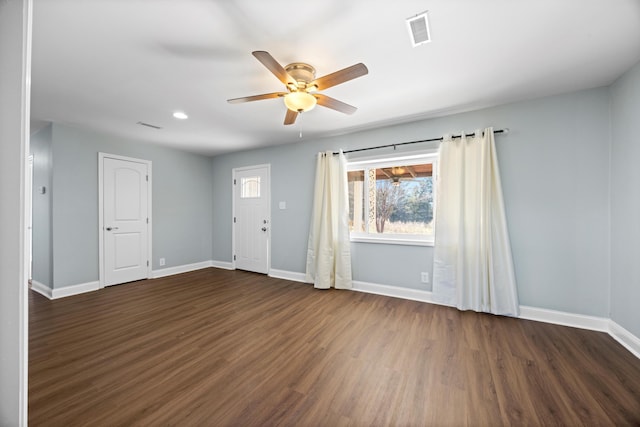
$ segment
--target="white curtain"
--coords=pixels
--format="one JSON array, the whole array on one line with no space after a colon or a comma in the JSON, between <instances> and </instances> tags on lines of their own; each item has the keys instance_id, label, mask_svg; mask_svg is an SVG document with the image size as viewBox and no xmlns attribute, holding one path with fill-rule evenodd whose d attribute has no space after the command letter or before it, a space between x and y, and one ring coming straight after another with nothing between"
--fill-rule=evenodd
<instances>
[{"instance_id":1,"label":"white curtain","mask_svg":"<svg viewBox=\"0 0 640 427\"><path fill-rule=\"evenodd\" d=\"M306 275L307 282L314 283L314 288L327 289L333 286L337 289L350 289L352 285L352 278L349 231L349 206L346 161L346 157L342 151L336 156L330 151L317 155L317 163L313 207L308 244Z\"/></svg>"},{"instance_id":2,"label":"white curtain","mask_svg":"<svg viewBox=\"0 0 640 427\"><path fill-rule=\"evenodd\" d=\"M470 310L515 316L519 315L517 290L496 154L493 129L488 127L484 132L476 131L475 136L458 138L445 137L440 147L439 158L439 172L437 188L433 284L434 297L442 303L456 306L462 310Z\"/></svg>"}]
</instances>

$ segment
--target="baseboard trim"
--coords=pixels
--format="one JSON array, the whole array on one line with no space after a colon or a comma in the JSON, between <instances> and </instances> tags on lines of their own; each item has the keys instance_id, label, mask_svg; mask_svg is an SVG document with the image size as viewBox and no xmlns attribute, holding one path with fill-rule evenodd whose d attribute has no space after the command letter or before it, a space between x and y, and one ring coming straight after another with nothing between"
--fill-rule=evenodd
<instances>
[{"instance_id":1,"label":"baseboard trim","mask_svg":"<svg viewBox=\"0 0 640 427\"><path fill-rule=\"evenodd\" d=\"M404 288L393 286L360 281L353 281L353 286L352 290L355 291L405 299L428 303L440 305L443 305L435 299L433 293L429 291L408 288Z\"/></svg>"},{"instance_id":2,"label":"baseboard trim","mask_svg":"<svg viewBox=\"0 0 640 427\"><path fill-rule=\"evenodd\" d=\"M210 266L213 267L228 270L233 270L235 269L233 263L231 262L220 261L212 260Z\"/></svg>"},{"instance_id":3,"label":"baseboard trim","mask_svg":"<svg viewBox=\"0 0 640 427\"><path fill-rule=\"evenodd\" d=\"M268 276L274 278L283 279L298 282L306 283L306 276L304 273L292 272L284 270L270 269Z\"/></svg>"},{"instance_id":4,"label":"baseboard trim","mask_svg":"<svg viewBox=\"0 0 640 427\"><path fill-rule=\"evenodd\" d=\"M32 280L31 285L31 289L49 299L52 299L52 289L46 285L34 280Z\"/></svg>"},{"instance_id":5,"label":"baseboard trim","mask_svg":"<svg viewBox=\"0 0 640 427\"><path fill-rule=\"evenodd\" d=\"M151 278L158 278L189 272L214 266L212 261L204 261L202 262L172 267L162 269L158 270L153 270Z\"/></svg>"},{"instance_id":6,"label":"baseboard trim","mask_svg":"<svg viewBox=\"0 0 640 427\"><path fill-rule=\"evenodd\" d=\"M95 291L99 289L99 280L80 284L66 286L58 288L52 288L52 294L51 299L56 299L85 293Z\"/></svg>"},{"instance_id":7,"label":"baseboard trim","mask_svg":"<svg viewBox=\"0 0 640 427\"><path fill-rule=\"evenodd\" d=\"M52 289L45 285L36 281L32 281L31 289L50 299L56 299L94 291L100 289L99 285L99 281L95 281ZM158 278L197 270L207 268L214 266L220 268L226 268L212 261L201 262L158 270L153 270L150 278Z\"/></svg>"},{"instance_id":8,"label":"baseboard trim","mask_svg":"<svg viewBox=\"0 0 640 427\"><path fill-rule=\"evenodd\" d=\"M554 324L590 330L605 332L609 332L609 319L601 317L592 316L577 314L521 305L519 318L527 320L539 321Z\"/></svg>"},{"instance_id":9,"label":"baseboard trim","mask_svg":"<svg viewBox=\"0 0 640 427\"><path fill-rule=\"evenodd\" d=\"M626 348L633 354L640 359L640 339L624 328L612 320L609 320L608 329L608 333L617 341Z\"/></svg>"}]
</instances>

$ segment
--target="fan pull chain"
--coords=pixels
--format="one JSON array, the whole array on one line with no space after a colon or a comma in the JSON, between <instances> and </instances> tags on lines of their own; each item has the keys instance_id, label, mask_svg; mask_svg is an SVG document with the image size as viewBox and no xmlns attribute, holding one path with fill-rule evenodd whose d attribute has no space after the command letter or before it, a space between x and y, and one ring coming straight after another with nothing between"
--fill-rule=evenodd
<instances>
[{"instance_id":1,"label":"fan pull chain","mask_svg":"<svg viewBox=\"0 0 640 427\"><path fill-rule=\"evenodd\" d=\"M299 137L301 140L303 136L302 127L302 120L303 114L301 110L299 113L299 118L298 122L299 126Z\"/></svg>"}]
</instances>

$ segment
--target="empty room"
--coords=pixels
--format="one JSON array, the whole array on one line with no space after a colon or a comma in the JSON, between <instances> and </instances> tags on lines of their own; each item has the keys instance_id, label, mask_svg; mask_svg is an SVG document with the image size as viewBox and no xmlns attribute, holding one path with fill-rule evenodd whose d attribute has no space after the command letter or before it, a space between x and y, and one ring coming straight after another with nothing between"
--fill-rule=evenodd
<instances>
[{"instance_id":1,"label":"empty room","mask_svg":"<svg viewBox=\"0 0 640 427\"><path fill-rule=\"evenodd\" d=\"M315 2L192 0L0 0L0 291L0 426L271 426L337 426L640 425L640 168L640 3L636 0L506 1L331 1Z\"/></svg>"}]
</instances>

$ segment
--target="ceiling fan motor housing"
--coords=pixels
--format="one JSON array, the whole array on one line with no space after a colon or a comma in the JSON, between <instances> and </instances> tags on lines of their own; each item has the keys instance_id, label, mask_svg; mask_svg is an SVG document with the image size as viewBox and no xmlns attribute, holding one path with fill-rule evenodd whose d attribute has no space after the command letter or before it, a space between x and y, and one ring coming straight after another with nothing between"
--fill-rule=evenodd
<instances>
[{"instance_id":1,"label":"ceiling fan motor housing","mask_svg":"<svg viewBox=\"0 0 640 427\"><path fill-rule=\"evenodd\" d=\"M314 67L308 64L304 63L297 62L289 64L285 67L285 71L298 83L298 88L302 89L306 88L307 84L315 80L316 71Z\"/></svg>"}]
</instances>

